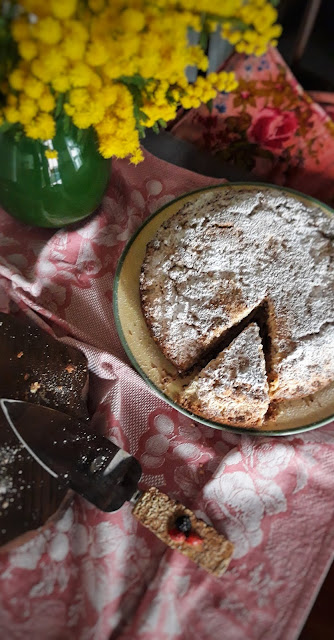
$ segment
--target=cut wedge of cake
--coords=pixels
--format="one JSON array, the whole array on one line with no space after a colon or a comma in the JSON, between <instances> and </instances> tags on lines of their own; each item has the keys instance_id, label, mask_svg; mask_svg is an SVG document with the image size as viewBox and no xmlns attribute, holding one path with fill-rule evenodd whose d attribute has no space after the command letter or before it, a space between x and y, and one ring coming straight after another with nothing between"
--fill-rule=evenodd
<instances>
[{"instance_id":1,"label":"cut wedge of cake","mask_svg":"<svg viewBox=\"0 0 334 640\"><path fill-rule=\"evenodd\" d=\"M184 390L179 399L179 403L194 414L228 425L252 428L261 425L269 406L269 399L265 360L258 326L253 322L237 336L226 349L220 352L216 358L210 361Z\"/></svg>"}]
</instances>

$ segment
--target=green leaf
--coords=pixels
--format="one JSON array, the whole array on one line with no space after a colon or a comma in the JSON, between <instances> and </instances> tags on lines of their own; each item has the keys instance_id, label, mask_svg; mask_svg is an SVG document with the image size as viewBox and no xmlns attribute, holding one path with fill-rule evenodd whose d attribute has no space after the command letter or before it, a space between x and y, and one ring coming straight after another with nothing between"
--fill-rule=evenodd
<instances>
[{"instance_id":1,"label":"green leaf","mask_svg":"<svg viewBox=\"0 0 334 640\"><path fill-rule=\"evenodd\" d=\"M213 108L213 99L210 99L206 104L207 107L211 115Z\"/></svg>"},{"instance_id":2,"label":"green leaf","mask_svg":"<svg viewBox=\"0 0 334 640\"><path fill-rule=\"evenodd\" d=\"M4 133L11 130L15 125L12 124L5 121L1 124L0 128L0 132L3 133Z\"/></svg>"},{"instance_id":3,"label":"green leaf","mask_svg":"<svg viewBox=\"0 0 334 640\"><path fill-rule=\"evenodd\" d=\"M60 115L62 111L64 102L65 100L65 94L59 94L58 98L56 102L55 112L54 114L55 118L58 118Z\"/></svg>"},{"instance_id":4,"label":"green leaf","mask_svg":"<svg viewBox=\"0 0 334 640\"><path fill-rule=\"evenodd\" d=\"M146 128L142 125L137 125L137 128L139 136L140 139L145 138L146 134Z\"/></svg>"},{"instance_id":5,"label":"green leaf","mask_svg":"<svg viewBox=\"0 0 334 640\"><path fill-rule=\"evenodd\" d=\"M17 130L14 135L14 138L15 142L20 142L18 141L22 138L23 134L23 131L21 130Z\"/></svg>"},{"instance_id":6,"label":"green leaf","mask_svg":"<svg viewBox=\"0 0 334 640\"><path fill-rule=\"evenodd\" d=\"M77 143L80 144L83 142L86 131L87 130L82 129L78 129L76 139L77 139Z\"/></svg>"},{"instance_id":7,"label":"green leaf","mask_svg":"<svg viewBox=\"0 0 334 640\"><path fill-rule=\"evenodd\" d=\"M148 118L149 119L147 115L142 110L138 108L138 112L140 120L143 122L147 122Z\"/></svg>"},{"instance_id":8,"label":"green leaf","mask_svg":"<svg viewBox=\"0 0 334 640\"><path fill-rule=\"evenodd\" d=\"M120 76L117 80L130 87L135 87L141 90L143 90L148 80L143 78L143 77L138 74L134 74L133 76Z\"/></svg>"},{"instance_id":9,"label":"green leaf","mask_svg":"<svg viewBox=\"0 0 334 640\"><path fill-rule=\"evenodd\" d=\"M71 127L71 120L69 116L65 113L63 116L63 127L64 133L68 135L70 133Z\"/></svg>"},{"instance_id":10,"label":"green leaf","mask_svg":"<svg viewBox=\"0 0 334 640\"><path fill-rule=\"evenodd\" d=\"M199 42L199 46L204 50L202 51L206 51L208 45L209 37L208 33L206 30L202 30L200 34Z\"/></svg>"}]
</instances>

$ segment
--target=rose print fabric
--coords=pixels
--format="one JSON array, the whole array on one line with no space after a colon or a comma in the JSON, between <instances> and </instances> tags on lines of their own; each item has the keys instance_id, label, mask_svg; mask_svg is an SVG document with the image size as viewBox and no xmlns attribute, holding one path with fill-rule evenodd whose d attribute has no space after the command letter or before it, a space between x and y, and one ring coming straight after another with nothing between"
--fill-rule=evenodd
<instances>
[{"instance_id":1,"label":"rose print fabric","mask_svg":"<svg viewBox=\"0 0 334 640\"><path fill-rule=\"evenodd\" d=\"M260 58L233 55L226 64L227 70L234 70L239 80L239 86L233 94L220 94L214 102L211 114L205 105L185 115L171 130L174 134L214 153L218 158L250 171L261 180L294 188L333 205L334 201L334 125L330 117L333 113L333 104L326 104L326 111L303 90L276 50L272 49ZM323 102L329 99L325 94L318 95Z\"/></svg>"},{"instance_id":2,"label":"rose print fabric","mask_svg":"<svg viewBox=\"0 0 334 640\"><path fill-rule=\"evenodd\" d=\"M108 434L115 442L136 456L143 467L142 487L156 486L189 506L235 543L235 554L229 569L222 579L213 578L176 552L170 550L132 518L129 504L113 514L103 514L77 496L62 518L13 551L0 554L0 634L2 638L45 640L175 640L223 638L227 640L296 640L334 551L334 425L292 437L265 438L231 435L191 421L158 398L130 366L117 335L112 313L113 278L118 260L128 239L148 215L180 194L218 181L183 170L145 154L145 161L136 168L123 161L114 161L110 184L98 213L75 227L56 231L28 228L0 212L0 307L4 312L18 307L42 326L47 325L62 341L75 345L87 355L90 371L89 409L96 428ZM226 156L230 145L232 158L248 159L253 171L276 172L278 180L302 180L308 171L313 177L307 187L329 202L326 186L334 159L334 143L326 114L316 105L307 101L315 132L327 137L322 152L316 133L314 143L303 141L303 157L298 156L302 143L296 132L305 111L269 101L272 89L258 98L256 79L253 87L242 88L247 94L247 109L240 93L232 97L220 96L207 124L203 110L186 115L175 128L175 133L193 139L194 123L198 129L196 142ZM273 52L256 64L275 75ZM256 62L237 58L237 70ZM317 171L313 172L317 153L321 159ZM295 93L295 84L285 92ZM285 67L285 77L291 79Z\"/></svg>"}]
</instances>

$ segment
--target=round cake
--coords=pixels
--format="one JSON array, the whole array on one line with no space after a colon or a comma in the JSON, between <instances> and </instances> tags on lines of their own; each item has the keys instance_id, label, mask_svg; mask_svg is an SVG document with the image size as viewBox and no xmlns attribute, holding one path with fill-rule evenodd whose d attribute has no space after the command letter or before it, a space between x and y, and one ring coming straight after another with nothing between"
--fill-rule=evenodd
<instances>
[{"instance_id":1,"label":"round cake","mask_svg":"<svg viewBox=\"0 0 334 640\"><path fill-rule=\"evenodd\" d=\"M197 365L203 368L220 353L253 321L259 323L265 353L270 401L280 402L287 399L304 397L321 389L334 380L334 217L327 215L316 205L306 204L285 192L271 188L257 190L243 186L226 187L223 191L213 191L200 195L197 200L190 202L163 224L147 247L140 280L141 303L144 315L153 337L163 353L182 373Z\"/></svg>"}]
</instances>

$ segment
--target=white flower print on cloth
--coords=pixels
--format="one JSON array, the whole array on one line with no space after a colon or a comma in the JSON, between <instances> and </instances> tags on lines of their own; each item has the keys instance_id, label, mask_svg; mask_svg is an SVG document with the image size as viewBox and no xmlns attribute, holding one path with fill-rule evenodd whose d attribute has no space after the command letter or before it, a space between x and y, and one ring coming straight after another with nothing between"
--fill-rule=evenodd
<instances>
[{"instance_id":1,"label":"white flower print on cloth","mask_svg":"<svg viewBox=\"0 0 334 640\"><path fill-rule=\"evenodd\" d=\"M279 440L274 448L271 439L252 439L243 435L240 440L240 446L232 450L226 455L211 481L204 487L204 495L209 510L223 525L228 536L235 545L234 558L240 558L246 555L250 549L259 545L263 539L262 521L265 517L272 516L287 511L286 484L289 479L284 474L280 475L287 467L292 465L296 470L294 485L288 490L299 491L306 485L308 469L316 462L309 459L307 464L302 460L303 475L299 473L301 463L295 448L287 441Z\"/></svg>"},{"instance_id":2,"label":"white flower print on cloth","mask_svg":"<svg viewBox=\"0 0 334 640\"><path fill-rule=\"evenodd\" d=\"M162 434L158 434L150 436L147 441L145 445L145 452L141 456L140 460L143 465L150 468L157 468L161 466L164 462L163 456L167 451L169 447L169 441L167 437Z\"/></svg>"},{"instance_id":3,"label":"white flower print on cloth","mask_svg":"<svg viewBox=\"0 0 334 640\"><path fill-rule=\"evenodd\" d=\"M137 208L143 212L146 207L149 213L153 213L166 204L175 198L175 194L163 194L163 183L159 180L155 179L155 180L150 179L145 181L141 190L134 190L132 193L132 201Z\"/></svg>"}]
</instances>

